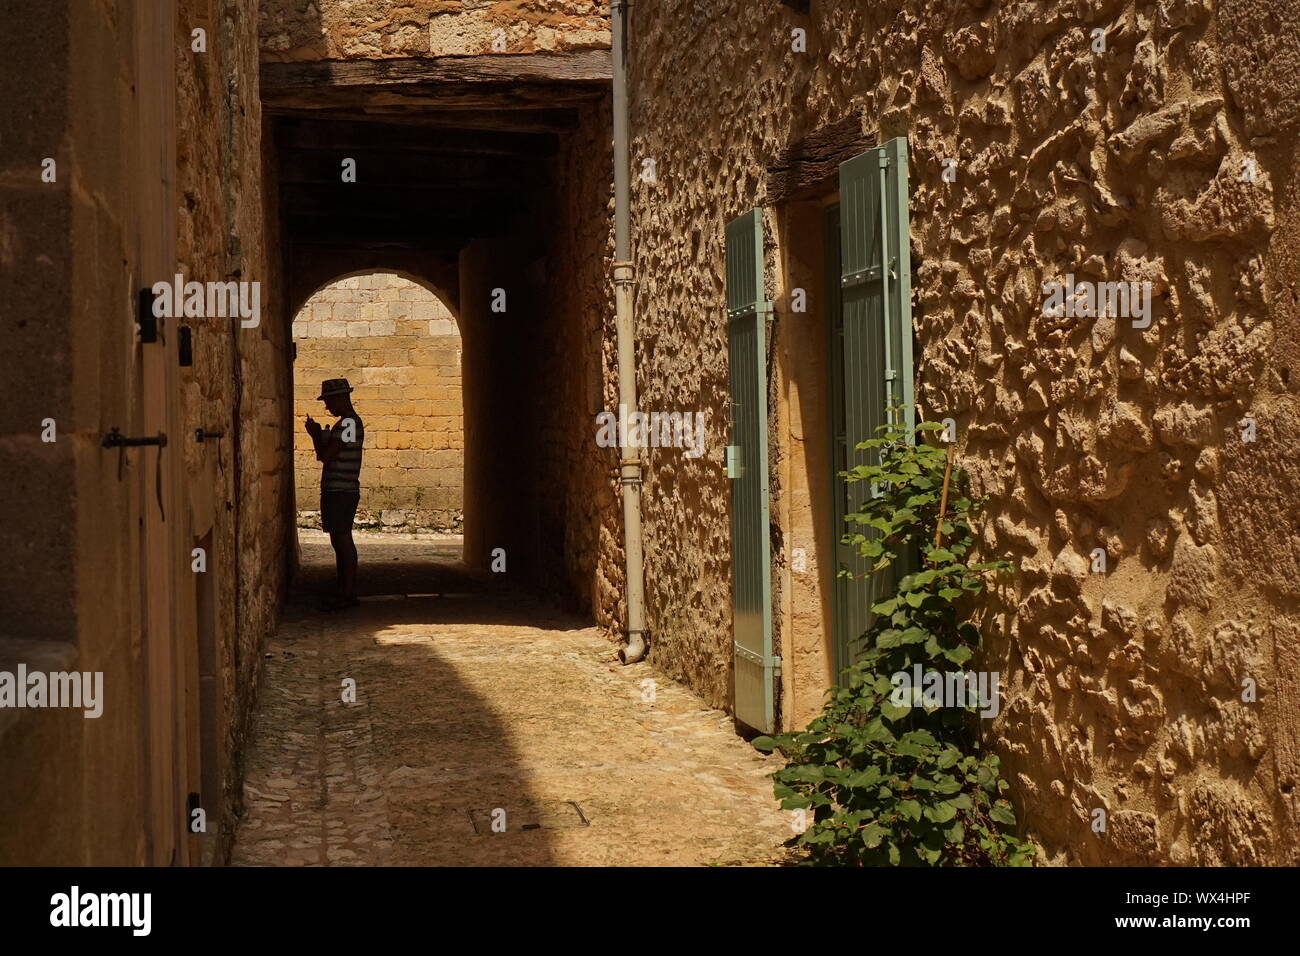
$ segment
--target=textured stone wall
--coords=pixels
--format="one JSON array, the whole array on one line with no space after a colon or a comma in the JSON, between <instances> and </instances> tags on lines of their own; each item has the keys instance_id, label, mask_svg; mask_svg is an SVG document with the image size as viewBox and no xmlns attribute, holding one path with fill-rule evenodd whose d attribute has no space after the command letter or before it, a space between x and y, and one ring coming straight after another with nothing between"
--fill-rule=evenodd
<instances>
[{"instance_id":1,"label":"textured stone wall","mask_svg":"<svg viewBox=\"0 0 1300 956\"><path fill-rule=\"evenodd\" d=\"M723 222L764 201L768 169L795 140L849 116L870 142L908 136L918 393L925 417L957 419L960 462L991 502L980 532L987 556L1011 556L1019 569L1000 591L983 666L1002 671L1005 703L989 737L1003 755L1029 830L1053 862L1295 863L1299 714L1290 688L1300 668L1297 400L1297 85L1300 81L1300 20L1294 3L1094 0L1079 3L815 2L808 17L777 4L671 0L634 7L633 160L656 159L657 182L635 184L642 405L705 409L726 428ZM718 705L728 705L731 633L724 431L712 432L704 460L651 466L646 494L649 601L659 640L655 658ZM1044 316L1042 283L1069 274L1095 280L1151 281L1155 294L1152 325ZM797 255L782 210L769 211L769 275L778 324L771 374L788 389L816 374L779 325L792 320L784 271ZM773 508L776 577L786 582L797 502ZM774 461L805 439L774 401ZM1237 423L1247 415L1257 422L1256 441L1244 443ZM1088 828L1095 808L1110 813L1105 836ZM1094 548L1108 554L1107 573L1088 573ZM1240 700L1245 678L1258 682L1259 702ZM792 49L793 29L806 30L807 53ZM956 159L956 182L943 181L943 159Z\"/></svg>"},{"instance_id":2,"label":"textured stone wall","mask_svg":"<svg viewBox=\"0 0 1300 956\"><path fill-rule=\"evenodd\" d=\"M186 441L177 442L184 455L190 538L196 543L210 532L214 608L211 626L218 639L218 689L225 704L221 719L223 804L209 812L217 859L224 856L243 797L240 760L250 709L260 680L261 644L276 624L293 562L291 395L289 327L278 269L274 183L258 93L258 39L252 5L242 0L189 0L178 7L176 22L177 90L177 270L196 281L260 281L262 321L246 329L235 319L212 317L186 320L193 329L194 365L180 370ZM191 437L195 428L224 432L222 438L197 443ZM193 30L206 30L206 51L195 51Z\"/></svg>"},{"instance_id":3,"label":"textured stone wall","mask_svg":"<svg viewBox=\"0 0 1300 956\"><path fill-rule=\"evenodd\" d=\"M5 347L0 350L0 377L9 396L0 415L0 462L12 479L0 507L0 547L6 569L0 576L0 595L7 609L0 633L0 671L100 671L104 679L103 713L93 720L74 709L0 709L0 862L64 864L144 862L144 839L135 831L148 809L141 714L131 705L141 694L145 676L132 634L140 619L135 471L119 482L115 461L98 450L109 419L126 429L139 420L129 384L139 365L133 345L130 268L138 253L128 219L137 184L126 167L131 150L114 132L134 128L133 105L118 77L134 74L133 24L98 6L84 12L57 1L37 10L13 11L0 38L0 123L6 142L0 164L0 290ZM42 180L46 158L54 160L54 181Z\"/></svg>"},{"instance_id":4,"label":"textured stone wall","mask_svg":"<svg viewBox=\"0 0 1300 956\"><path fill-rule=\"evenodd\" d=\"M20 548L0 540L10 570L1 577L9 627L0 637L0 668L103 672L103 716L91 720L72 708L0 713L0 808L0 859L7 863L127 865L209 861L223 854L240 800L238 754L260 664L260 642L274 622L287 580L290 485L288 327L278 320L279 289L267 266L256 24L248 2L189 0L166 8L106 0L91 4L40 3L7 17L0 84L6 159L0 178L0 286L6 305L3 379L12 393L0 431L0 456L16 479L0 525L22 537ZM255 330L224 319L162 319L157 343L139 342L136 330L137 291L161 273L198 281L260 280L263 323ZM163 420L170 429L166 449L107 450L99 443L110 427L138 437ZM204 838L182 834L185 794L201 791L209 828ZM178 325L193 332L193 366L177 366ZM190 572L191 547L205 542L207 572ZM220 705L216 712L199 713L200 682ZM43 418L55 419L58 438L46 444L38 438ZM41 182L41 159L57 160L57 180ZM195 442L199 427L223 433L220 441ZM203 52L193 50L195 28L205 30ZM174 802L171 816L156 799L165 792ZM210 668L197 660L207 643Z\"/></svg>"},{"instance_id":5,"label":"textured stone wall","mask_svg":"<svg viewBox=\"0 0 1300 956\"><path fill-rule=\"evenodd\" d=\"M295 462L299 514L317 512L321 468L302 423L307 413L327 425L332 419L317 399L323 379L345 377L354 386L353 402L366 425L359 523L394 529L427 528L459 532L461 523L464 437L461 397L459 328L449 309L432 293L416 282L390 272L344 278L315 292L299 311L293 325L297 354L295 365Z\"/></svg>"},{"instance_id":6,"label":"textured stone wall","mask_svg":"<svg viewBox=\"0 0 1300 956\"><path fill-rule=\"evenodd\" d=\"M613 261L611 103L606 99L585 108L579 129L566 139L555 161L555 204L548 216L550 250L545 272L546 327L539 341L543 381L547 383L539 480L550 492L543 497L543 535L554 542L557 559L545 569L544 581L576 607L593 614L598 624L615 631L625 623L622 527L617 451L596 446L596 413L618 407L612 275Z\"/></svg>"},{"instance_id":7,"label":"textured stone wall","mask_svg":"<svg viewBox=\"0 0 1300 956\"><path fill-rule=\"evenodd\" d=\"M398 3L373 0L351 3L327 2L305 3L300 0L265 0L261 5L262 57L267 60L299 60L473 55L491 53L532 53L609 48L608 3L595 0L410 0Z\"/></svg>"}]
</instances>

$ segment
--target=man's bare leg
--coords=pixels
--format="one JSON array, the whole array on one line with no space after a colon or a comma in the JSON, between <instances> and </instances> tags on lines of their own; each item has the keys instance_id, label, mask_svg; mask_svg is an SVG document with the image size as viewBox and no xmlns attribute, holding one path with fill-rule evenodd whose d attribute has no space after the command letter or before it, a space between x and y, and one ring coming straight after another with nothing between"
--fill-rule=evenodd
<instances>
[{"instance_id":1,"label":"man's bare leg","mask_svg":"<svg viewBox=\"0 0 1300 956\"><path fill-rule=\"evenodd\" d=\"M336 556L336 567L338 579L338 592L341 599L349 602L356 601L356 584L358 560L358 554L350 527L347 531L331 532L330 537Z\"/></svg>"}]
</instances>

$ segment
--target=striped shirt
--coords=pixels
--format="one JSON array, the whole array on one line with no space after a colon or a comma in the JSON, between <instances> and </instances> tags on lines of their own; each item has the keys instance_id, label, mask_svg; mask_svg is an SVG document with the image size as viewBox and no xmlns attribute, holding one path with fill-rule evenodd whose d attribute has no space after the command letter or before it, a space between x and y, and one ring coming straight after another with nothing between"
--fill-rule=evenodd
<instances>
[{"instance_id":1,"label":"striped shirt","mask_svg":"<svg viewBox=\"0 0 1300 956\"><path fill-rule=\"evenodd\" d=\"M323 436L326 446L336 430L342 440L351 436L351 441L344 441L341 449L335 457L323 466L321 485L322 492L360 493L359 479L362 462L362 450L364 435L364 425L359 416L353 415L337 421ZM349 428L349 423L355 427Z\"/></svg>"}]
</instances>

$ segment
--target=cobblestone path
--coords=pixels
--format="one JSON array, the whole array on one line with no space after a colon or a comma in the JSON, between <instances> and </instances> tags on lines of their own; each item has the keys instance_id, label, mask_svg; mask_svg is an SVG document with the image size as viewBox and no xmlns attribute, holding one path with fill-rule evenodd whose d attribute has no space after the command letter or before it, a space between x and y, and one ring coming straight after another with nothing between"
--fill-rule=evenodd
<instances>
[{"instance_id":1,"label":"cobblestone path","mask_svg":"<svg viewBox=\"0 0 1300 956\"><path fill-rule=\"evenodd\" d=\"M329 615L314 611L314 595L333 575L332 553L324 534L304 531L301 592L270 644L246 762L245 813L236 832L234 865L680 865L765 863L780 856L780 842L790 835L788 817L776 807L767 775L776 765L734 735L731 720L646 664L619 666L615 646L595 627L464 572L455 561L457 539L428 536L360 535L362 605ZM342 701L347 680L355 681L355 704Z\"/></svg>"}]
</instances>

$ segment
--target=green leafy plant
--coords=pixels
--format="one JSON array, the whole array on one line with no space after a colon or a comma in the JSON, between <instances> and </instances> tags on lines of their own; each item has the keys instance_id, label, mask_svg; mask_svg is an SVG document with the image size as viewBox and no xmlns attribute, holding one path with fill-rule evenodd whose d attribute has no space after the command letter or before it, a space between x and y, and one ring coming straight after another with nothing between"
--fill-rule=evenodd
<instances>
[{"instance_id":1,"label":"green leafy plant","mask_svg":"<svg viewBox=\"0 0 1300 956\"><path fill-rule=\"evenodd\" d=\"M980 748L975 702L945 707L912 691L898 692L900 674L938 671L949 681L973 678L965 669L980 645L980 630L962 614L996 573L1010 568L1009 561L967 562L975 542L970 521L982 504L969 497L967 476L959 470L952 475L946 450L924 442L924 433L942 426L927 422L911 432L900 426L884 426L858 449L876 449L878 464L860 465L842 475L847 481L873 483L861 509L845 519L857 528L843 539L871 562L870 572L901 575L894 595L872 606L873 622L856 644L857 658L831 690L822 713L803 731L756 739L755 747L780 751L788 763L773 775L776 795L785 809L808 814L808 827L789 844L804 851L804 863L827 865L1032 865L1034 846L1010 833L1016 822L996 755Z\"/></svg>"}]
</instances>

